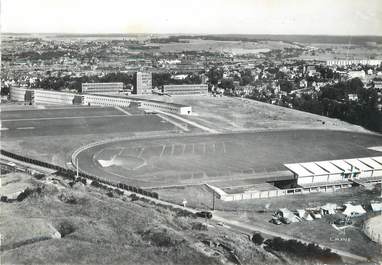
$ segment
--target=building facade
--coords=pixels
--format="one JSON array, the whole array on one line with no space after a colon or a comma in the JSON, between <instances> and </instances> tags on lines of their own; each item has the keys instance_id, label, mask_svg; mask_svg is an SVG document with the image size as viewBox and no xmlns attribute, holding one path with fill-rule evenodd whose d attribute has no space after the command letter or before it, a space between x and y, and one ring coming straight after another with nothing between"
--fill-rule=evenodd
<instances>
[{"instance_id":1,"label":"building facade","mask_svg":"<svg viewBox=\"0 0 382 265\"><path fill-rule=\"evenodd\" d=\"M375 59L373 60L327 60L326 63L329 66L335 66L333 65L339 66L359 65L357 64L365 65L379 66L382 62L382 60Z\"/></svg>"},{"instance_id":2,"label":"building facade","mask_svg":"<svg viewBox=\"0 0 382 265\"><path fill-rule=\"evenodd\" d=\"M309 186L323 184L327 184L354 181L375 178L382 178L382 156L377 157L371 157L350 159L325 161L301 163L287 164L283 165L293 173L298 185L303 186Z\"/></svg>"},{"instance_id":3,"label":"building facade","mask_svg":"<svg viewBox=\"0 0 382 265\"><path fill-rule=\"evenodd\" d=\"M208 93L208 85L206 84L187 84L185 85L164 85L163 88L163 93L169 95L207 95Z\"/></svg>"},{"instance_id":4,"label":"building facade","mask_svg":"<svg viewBox=\"0 0 382 265\"><path fill-rule=\"evenodd\" d=\"M123 91L123 83L121 82L111 82L107 83L82 83L82 87L81 91L82 93L93 94L115 94Z\"/></svg>"},{"instance_id":5,"label":"building facade","mask_svg":"<svg viewBox=\"0 0 382 265\"><path fill-rule=\"evenodd\" d=\"M146 72L136 72L134 75L134 83L133 94L151 94L152 92L152 73Z\"/></svg>"},{"instance_id":6,"label":"building facade","mask_svg":"<svg viewBox=\"0 0 382 265\"><path fill-rule=\"evenodd\" d=\"M179 104L131 97L126 97L107 95L80 94L65 92L54 91L39 89L29 89L22 87L10 87L10 99L13 101L18 101L30 104L55 105L72 105L74 104L92 106L94 105L99 106L124 107L129 107L132 102L136 103L140 108L151 111L158 111L174 113L184 115L188 115L192 114L192 107L190 106Z\"/></svg>"}]
</instances>

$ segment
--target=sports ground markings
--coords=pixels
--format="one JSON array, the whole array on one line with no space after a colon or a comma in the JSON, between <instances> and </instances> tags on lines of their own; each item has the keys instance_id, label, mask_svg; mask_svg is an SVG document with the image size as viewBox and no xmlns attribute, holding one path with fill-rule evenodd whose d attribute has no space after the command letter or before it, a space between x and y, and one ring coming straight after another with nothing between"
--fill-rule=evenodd
<instances>
[{"instance_id":1,"label":"sports ground markings","mask_svg":"<svg viewBox=\"0 0 382 265\"><path fill-rule=\"evenodd\" d=\"M179 120L183 122L187 123L193 126L203 130L207 132L216 134L219 133L218 131L207 127L199 124L193 121L191 121L177 115L170 113L164 112L157 110L155 111L164 115L166 115Z\"/></svg>"},{"instance_id":2,"label":"sports ground markings","mask_svg":"<svg viewBox=\"0 0 382 265\"><path fill-rule=\"evenodd\" d=\"M160 154L159 157L161 158L166 148L166 144L164 144L163 146L162 144L162 149Z\"/></svg>"},{"instance_id":3,"label":"sports ground markings","mask_svg":"<svg viewBox=\"0 0 382 265\"><path fill-rule=\"evenodd\" d=\"M172 120L168 118L164 115L160 114L157 114L157 116L166 121L174 125L182 130L186 132L189 132L189 129L185 126Z\"/></svg>"},{"instance_id":4,"label":"sports ground markings","mask_svg":"<svg viewBox=\"0 0 382 265\"><path fill-rule=\"evenodd\" d=\"M368 147L368 149L375 151L382 152L382 146L376 146L372 147Z\"/></svg>"},{"instance_id":5,"label":"sports ground markings","mask_svg":"<svg viewBox=\"0 0 382 265\"><path fill-rule=\"evenodd\" d=\"M132 114L122 108L118 106L115 106L114 108L124 113L129 116L132 116Z\"/></svg>"}]
</instances>

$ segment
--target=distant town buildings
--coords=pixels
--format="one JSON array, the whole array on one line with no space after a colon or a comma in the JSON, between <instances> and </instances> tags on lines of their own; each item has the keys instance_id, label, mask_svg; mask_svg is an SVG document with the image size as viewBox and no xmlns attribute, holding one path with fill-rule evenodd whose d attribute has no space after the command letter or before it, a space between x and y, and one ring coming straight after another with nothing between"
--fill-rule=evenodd
<instances>
[{"instance_id":1,"label":"distant town buildings","mask_svg":"<svg viewBox=\"0 0 382 265\"><path fill-rule=\"evenodd\" d=\"M133 94L151 94L152 92L152 73L146 72L136 72L134 75L134 83Z\"/></svg>"},{"instance_id":2,"label":"distant town buildings","mask_svg":"<svg viewBox=\"0 0 382 265\"><path fill-rule=\"evenodd\" d=\"M123 91L123 83L121 82L112 82L108 83L82 83L82 87L81 91L82 93L93 94L114 94Z\"/></svg>"},{"instance_id":3,"label":"distant town buildings","mask_svg":"<svg viewBox=\"0 0 382 265\"><path fill-rule=\"evenodd\" d=\"M352 78L356 78L365 79L366 76L365 71L361 70L362 71L350 71L347 73L348 77L352 79Z\"/></svg>"},{"instance_id":4,"label":"distant town buildings","mask_svg":"<svg viewBox=\"0 0 382 265\"><path fill-rule=\"evenodd\" d=\"M185 85L164 85L163 88L163 93L169 95L204 95L208 94L208 85L204 84L187 84Z\"/></svg>"},{"instance_id":5,"label":"distant town buildings","mask_svg":"<svg viewBox=\"0 0 382 265\"><path fill-rule=\"evenodd\" d=\"M377 66L381 64L382 62L382 60L379 60L375 59L373 60L327 60L326 63L329 66L335 66L333 65L339 66L343 66L356 65L360 64L361 65L366 65Z\"/></svg>"}]
</instances>

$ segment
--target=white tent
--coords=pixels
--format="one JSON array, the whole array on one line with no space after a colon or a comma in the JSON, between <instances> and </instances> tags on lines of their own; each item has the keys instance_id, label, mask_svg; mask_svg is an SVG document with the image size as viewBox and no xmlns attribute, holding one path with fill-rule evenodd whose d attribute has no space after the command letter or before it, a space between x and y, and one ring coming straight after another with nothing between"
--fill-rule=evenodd
<instances>
[{"instance_id":1,"label":"white tent","mask_svg":"<svg viewBox=\"0 0 382 265\"><path fill-rule=\"evenodd\" d=\"M299 218L300 216L300 218L308 221L312 221L313 219L309 212L303 209L297 209L297 214Z\"/></svg>"},{"instance_id":2,"label":"white tent","mask_svg":"<svg viewBox=\"0 0 382 265\"><path fill-rule=\"evenodd\" d=\"M371 206L373 212L377 212L382 211L382 202L373 202L372 201Z\"/></svg>"},{"instance_id":3,"label":"white tent","mask_svg":"<svg viewBox=\"0 0 382 265\"><path fill-rule=\"evenodd\" d=\"M361 205L357 205L345 204L346 209L344 210L343 214L347 216L357 216L365 214L366 212Z\"/></svg>"},{"instance_id":4,"label":"white tent","mask_svg":"<svg viewBox=\"0 0 382 265\"><path fill-rule=\"evenodd\" d=\"M321 207L321 214L324 215L330 214L331 215L336 213L337 205L338 204L332 203L328 203L322 206Z\"/></svg>"},{"instance_id":5,"label":"white tent","mask_svg":"<svg viewBox=\"0 0 382 265\"><path fill-rule=\"evenodd\" d=\"M300 220L300 219L288 209L286 208L280 208L277 213L278 214L287 219L291 222L293 223L301 221Z\"/></svg>"}]
</instances>

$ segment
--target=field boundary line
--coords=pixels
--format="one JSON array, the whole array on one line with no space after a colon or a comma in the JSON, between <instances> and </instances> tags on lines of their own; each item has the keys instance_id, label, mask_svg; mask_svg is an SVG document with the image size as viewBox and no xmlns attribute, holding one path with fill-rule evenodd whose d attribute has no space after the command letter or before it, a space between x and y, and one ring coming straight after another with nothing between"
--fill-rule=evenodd
<instances>
[{"instance_id":1,"label":"field boundary line","mask_svg":"<svg viewBox=\"0 0 382 265\"><path fill-rule=\"evenodd\" d=\"M190 131L187 127L182 125L182 124L176 122L166 117L165 115L161 114L157 114L157 116L170 123L176 126L184 131L186 131L186 132Z\"/></svg>"},{"instance_id":2,"label":"field boundary line","mask_svg":"<svg viewBox=\"0 0 382 265\"><path fill-rule=\"evenodd\" d=\"M124 113L129 116L132 116L132 114L118 106L114 106L114 108Z\"/></svg>"},{"instance_id":3,"label":"field boundary line","mask_svg":"<svg viewBox=\"0 0 382 265\"><path fill-rule=\"evenodd\" d=\"M179 120L183 122L187 123L193 126L203 130L204 131L211 133L220 133L217 130L209 128L205 126L199 124L193 121L191 121L177 115L170 113L164 112L157 110L155 111L157 112L166 115Z\"/></svg>"}]
</instances>

